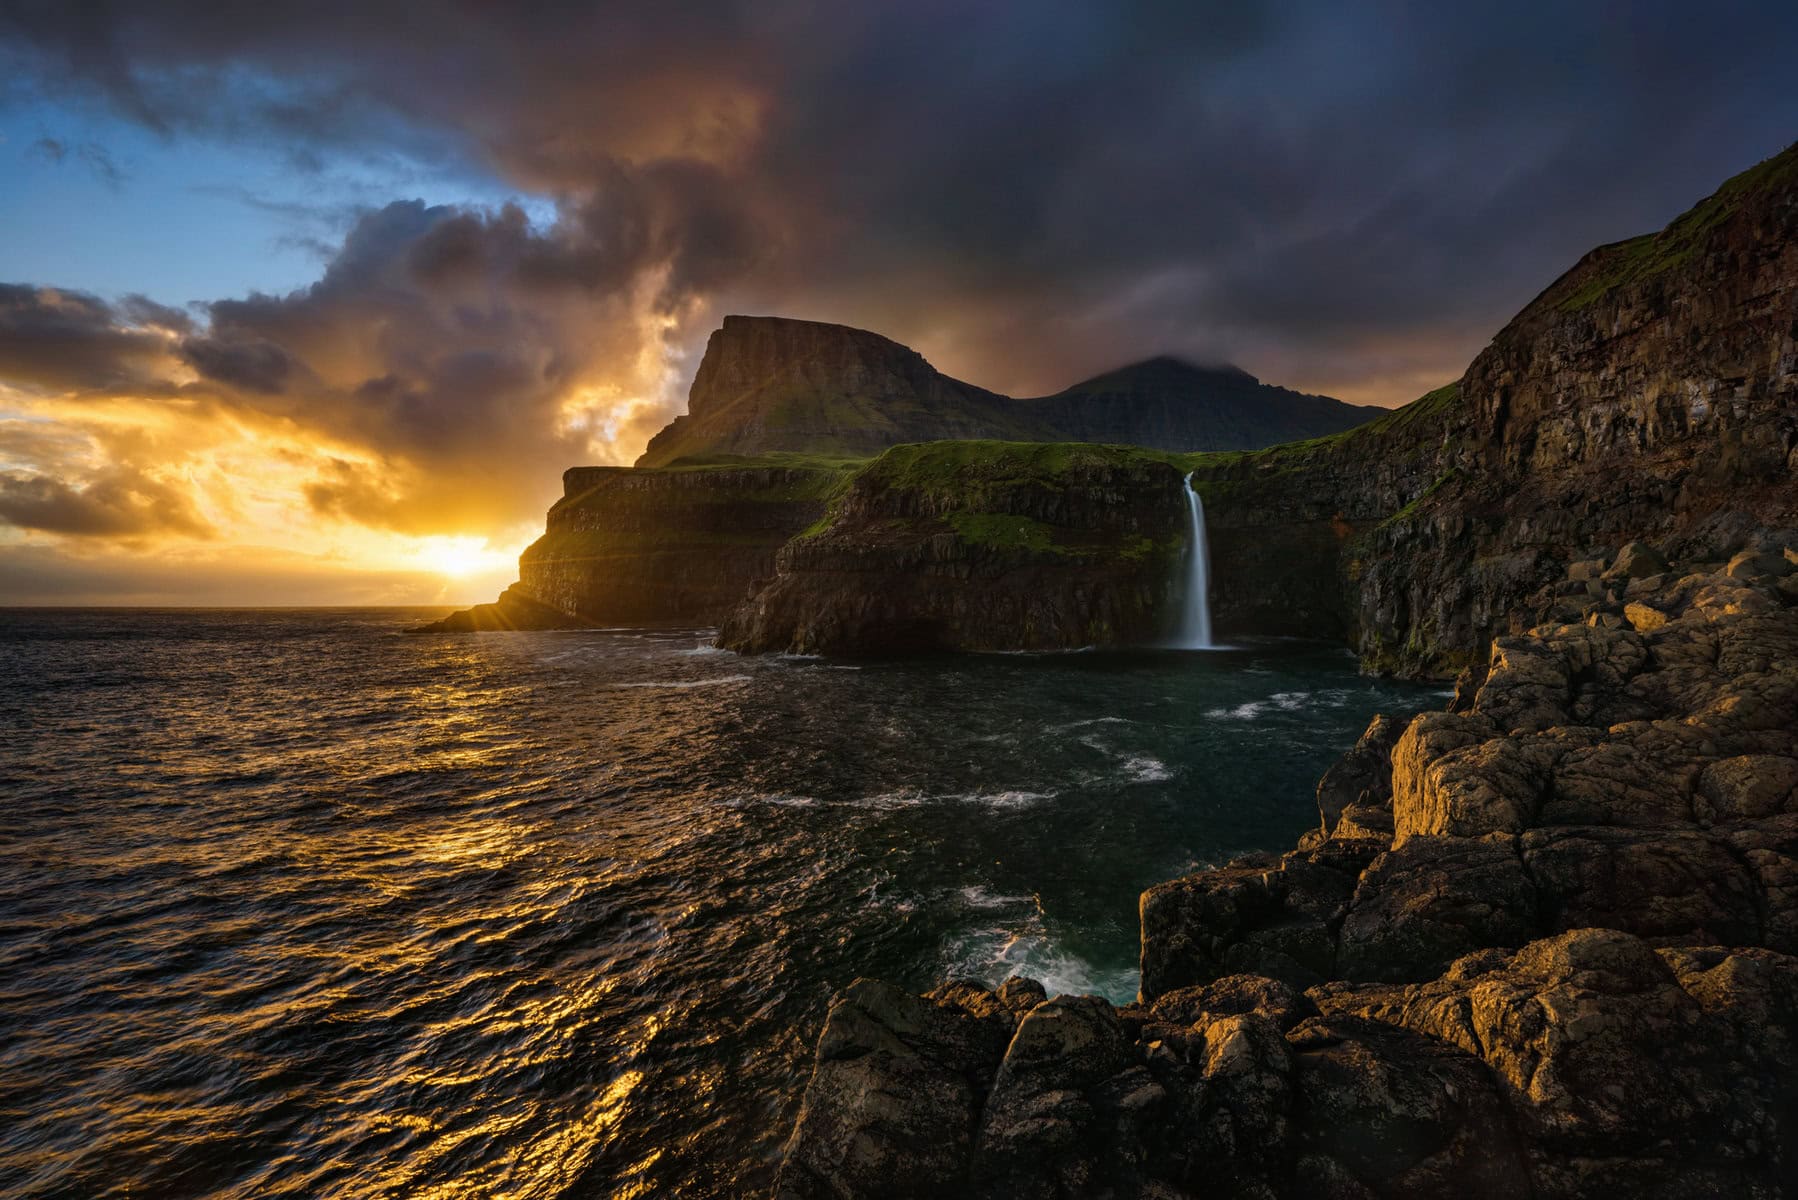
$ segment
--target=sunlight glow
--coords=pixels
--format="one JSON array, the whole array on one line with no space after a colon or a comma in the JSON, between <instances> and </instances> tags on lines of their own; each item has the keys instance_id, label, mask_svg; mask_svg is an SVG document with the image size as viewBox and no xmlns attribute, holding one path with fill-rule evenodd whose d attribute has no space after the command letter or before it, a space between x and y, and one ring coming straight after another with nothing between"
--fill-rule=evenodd
<instances>
[{"instance_id":1,"label":"sunlight glow","mask_svg":"<svg viewBox=\"0 0 1798 1200\"><path fill-rule=\"evenodd\" d=\"M492 549L485 538L477 536L453 536L433 535L417 539L412 565L456 580L477 573L504 569L515 561L516 551L510 554Z\"/></svg>"}]
</instances>

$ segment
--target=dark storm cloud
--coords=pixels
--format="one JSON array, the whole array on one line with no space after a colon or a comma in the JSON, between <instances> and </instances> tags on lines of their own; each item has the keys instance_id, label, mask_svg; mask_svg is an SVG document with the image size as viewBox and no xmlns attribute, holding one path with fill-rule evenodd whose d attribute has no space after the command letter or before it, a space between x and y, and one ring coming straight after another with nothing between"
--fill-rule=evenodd
<instances>
[{"instance_id":1,"label":"dark storm cloud","mask_svg":"<svg viewBox=\"0 0 1798 1200\"><path fill-rule=\"evenodd\" d=\"M1589 246L1651 228L1798 133L1790 64L1798 54L1798 7L1769 3L1584 5L947 3L437 4L167 2L70 4L0 0L15 67L65 99L100 94L116 111L166 133L278 141L300 159L326 151L471 161L559 202L561 224L539 234L519 215L387 210L353 235L311 298L222 302L188 360L217 382L291 394L311 355L305 326L320 311L396 314L394 390L369 404L373 425L449 437L413 409L439 404L439 423L469 419L471 438L490 432L493 415L419 339L477 331L481 361L457 364L513 396L555 379L557 354L529 364L492 339L575 293L611 298L607 353L624 353L625 336L670 337L689 348L721 308L748 308L871 325L928 349L940 364L1006 390L1044 390L1120 360L1167 350L1244 362L1268 378L1396 402L1453 373L1510 314ZM443 302L479 281L507 302L459 314ZM559 348L561 363L589 356L575 341Z\"/></svg>"},{"instance_id":2,"label":"dark storm cloud","mask_svg":"<svg viewBox=\"0 0 1798 1200\"><path fill-rule=\"evenodd\" d=\"M169 321L186 322L184 316L159 305L147 305L134 298L119 309L92 294L23 284L0 283L0 382L55 390L125 388L145 381L155 359L166 349L166 339L147 326Z\"/></svg>"}]
</instances>

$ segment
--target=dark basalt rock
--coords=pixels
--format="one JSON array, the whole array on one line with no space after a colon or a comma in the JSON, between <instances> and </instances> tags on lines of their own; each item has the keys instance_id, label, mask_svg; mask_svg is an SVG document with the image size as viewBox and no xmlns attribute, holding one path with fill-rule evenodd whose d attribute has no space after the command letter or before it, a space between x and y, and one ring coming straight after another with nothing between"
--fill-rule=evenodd
<instances>
[{"instance_id":1,"label":"dark basalt rock","mask_svg":"<svg viewBox=\"0 0 1798 1200\"><path fill-rule=\"evenodd\" d=\"M525 592L521 585L515 584L507 588L494 603L475 606L407 631L411 633L457 633L516 630L554 630L586 627L588 623L538 601Z\"/></svg>"},{"instance_id":2,"label":"dark basalt rock","mask_svg":"<svg viewBox=\"0 0 1798 1200\"><path fill-rule=\"evenodd\" d=\"M943 1038L926 1067L916 1061L929 1017L892 1011L864 1033L867 985L858 983L835 1004L781 1175L781 1195L1404 1197L1789 1196L1798 1132L1798 960L1764 949L1695 948L1659 952L1627 932L1591 929L1464 957L1434 979L1409 985L1330 983L1299 999L1275 982L1237 978L1213 991L1192 990L1135 1025L1093 997L1057 997L1030 1010L996 1063L984 1050L963 1060L989 1082L973 1083L942 1061ZM1229 1011L1257 992L1298 1020L1278 1021L1260 1010ZM902 1028L903 1048L881 1051Z\"/></svg>"},{"instance_id":3,"label":"dark basalt rock","mask_svg":"<svg viewBox=\"0 0 1798 1200\"><path fill-rule=\"evenodd\" d=\"M878 981L858 980L834 1000L818 1045L814 1073L779 1175L777 1195L797 1200L844 1195L874 1198L957 1194L965 1189L972 1141L982 1101L1005 1052L1015 1020L991 994L964 987L936 999L915 997Z\"/></svg>"}]
</instances>

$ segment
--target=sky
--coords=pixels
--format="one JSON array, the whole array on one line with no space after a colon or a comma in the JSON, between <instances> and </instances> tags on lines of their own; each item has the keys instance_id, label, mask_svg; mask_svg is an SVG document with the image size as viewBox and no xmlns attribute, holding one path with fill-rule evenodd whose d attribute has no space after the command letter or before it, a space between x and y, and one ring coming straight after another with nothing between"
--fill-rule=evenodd
<instances>
[{"instance_id":1,"label":"sky","mask_svg":"<svg viewBox=\"0 0 1798 1200\"><path fill-rule=\"evenodd\" d=\"M678 411L707 334L727 312L779 314L869 327L914 347L947 373L1011 395L1043 394L1108 368L1163 352L1239 364L1267 381L1363 403L1400 404L1454 377L1511 315L1592 246L1658 228L1724 180L1798 139L1798 7L1785 3L1228 3L905 2L587 3L0 0L0 604L429 604L488 600L507 583L570 464L627 462Z\"/></svg>"}]
</instances>

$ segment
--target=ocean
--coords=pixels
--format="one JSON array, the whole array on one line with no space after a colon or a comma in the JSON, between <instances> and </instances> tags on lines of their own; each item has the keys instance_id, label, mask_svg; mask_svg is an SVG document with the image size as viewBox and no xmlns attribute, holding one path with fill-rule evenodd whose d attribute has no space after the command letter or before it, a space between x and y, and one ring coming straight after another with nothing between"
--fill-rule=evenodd
<instances>
[{"instance_id":1,"label":"ocean","mask_svg":"<svg viewBox=\"0 0 1798 1200\"><path fill-rule=\"evenodd\" d=\"M1375 714L1439 706L1440 693L1360 676L1342 648L1261 640L1224 651L985 655L888 663L740 657L710 648L707 630L627 630L408 637L404 631L444 610L8 610L0 614L0 1195L92 1198L737 1196L767 1189L832 991L864 975L923 990L952 975L998 982L1013 971L1124 1002L1136 991L1136 898L1144 886L1252 849L1284 849L1315 820L1314 781Z\"/></svg>"}]
</instances>

